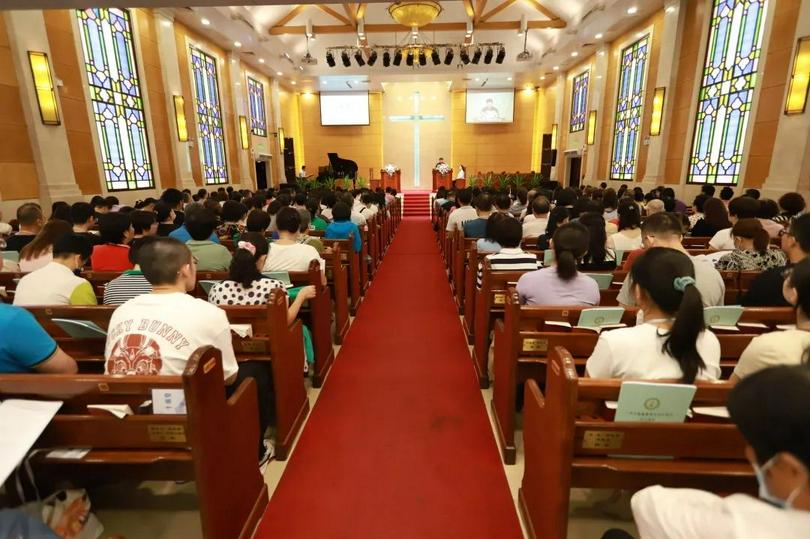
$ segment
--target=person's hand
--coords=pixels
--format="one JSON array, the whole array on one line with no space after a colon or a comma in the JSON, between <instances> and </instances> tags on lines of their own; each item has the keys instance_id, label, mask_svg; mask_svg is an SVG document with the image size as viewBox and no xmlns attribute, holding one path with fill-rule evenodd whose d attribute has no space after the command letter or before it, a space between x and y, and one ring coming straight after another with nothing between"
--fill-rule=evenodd
<instances>
[{"instance_id":1,"label":"person's hand","mask_svg":"<svg viewBox=\"0 0 810 539\"><path fill-rule=\"evenodd\" d=\"M314 285L310 285L302 288L298 293L298 297L305 299L314 299L317 295L317 290Z\"/></svg>"}]
</instances>

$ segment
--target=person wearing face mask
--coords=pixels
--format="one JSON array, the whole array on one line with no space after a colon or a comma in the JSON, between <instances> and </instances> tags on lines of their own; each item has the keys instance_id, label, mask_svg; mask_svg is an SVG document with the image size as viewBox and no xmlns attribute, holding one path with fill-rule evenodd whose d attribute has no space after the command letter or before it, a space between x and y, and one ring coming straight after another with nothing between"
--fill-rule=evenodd
<instances>
[{"instance_id":1,"label":"person wearing face mask","mask_svg":"<svg viewBox=\"0 0 810 539\"><path fill-rule=\"evenodd\" d=\"M810 537L810 367L803 365L774 367L757 372L744 379L731 391L727 405L730 416L747 443L745 453L755 472L759 485L759 499L743 494L734 494L724 497L695 489L675 489L653 486L637 492L631 502L634 517L641 539L755 539L764 538L797 539Z\"/></svg>"},{"instance_id":2,"label":"person wearing face mask","mask_svg":"<svg viewBox=\"0 0 810 539\"><path fill-rule=\"evenodd\" d=\"M795 328L782 331L775 331L763 334L753 338L741 355L730 380L734 382L765 368L780 365L793 365L802 363L808 356L810 348L810 258L805 258L793 266L788 271L784 281L782 294L788 304L794 307L796 314Z\"/></svg>"},{"instance_id":3,"label":"person wearing face mask","mask_svg":"<svg viewBox=\"0 0 810 539\"><path fill-rule=\"evenodd\" d=\"M58 237L53 246L53 260L41 268L26 275L19 281L14 297L14 304L19 306L46 305L97 305L97 299L92 286L87 280L75 275L81 269L92 252L92 245L86 237L73 233L68 233Z\"/></svg>"}]
</instances>

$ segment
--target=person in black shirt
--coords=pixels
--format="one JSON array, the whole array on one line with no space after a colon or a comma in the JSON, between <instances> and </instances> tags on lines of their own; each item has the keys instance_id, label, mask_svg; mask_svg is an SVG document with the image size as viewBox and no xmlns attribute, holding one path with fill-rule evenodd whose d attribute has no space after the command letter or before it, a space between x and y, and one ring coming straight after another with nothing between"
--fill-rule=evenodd
<instances>
[{"instance_id":1,"label":"person in black shirt","mask_svg":"<svg viewBox=\"0 0 810 539\"><path fill-rule=\"evenodd\" d=\"M18 208L16 215L19 225L19 232L9 237L6 242L6 251L20 251L29 243L34 239L44 225L44 218L41 207L35 203L25 203Z\"/></svg>"},{"instance_id":2,"label":"person in black shirt","mask_svg":"<svg viewBox=\"0 0 810 539\"><path fill-rule=\"evenodd\" d=\"M73 232L89 240L93 246L103 243L98 235L90 232L90 229L94 224L95 219L93 206L85 202L77 202L72 205L70 209L70 219L73 226Z\"/></svg>"},{"instance_id":3,"label":"person in black shirt","mask_svg":"<svg viewBox=\"0 0 810 539\"><path fill-rule=\"evenodd\" d=\"M781 236L781 248L787 254L788 262L787 267L772 268L764 271L753 280L748 290L741 300L742 306L789 306L783 296L782 291L786 270L806 257L810 254L810 214L804 214L794 219Z\"/></svg>"},{"instance_id":4,"label":"person in black shirt","mask_svg":"<svg viewBox=\"0 0 810 539\"><path fill-rule=\"evenodd\" d=\"M178 227L174 224L175 216L173 209L163 201L156 203L155 209L156 219L158 223L157 236L164 237L168 237L170 233Z\"/></svg>"}]
</instances>

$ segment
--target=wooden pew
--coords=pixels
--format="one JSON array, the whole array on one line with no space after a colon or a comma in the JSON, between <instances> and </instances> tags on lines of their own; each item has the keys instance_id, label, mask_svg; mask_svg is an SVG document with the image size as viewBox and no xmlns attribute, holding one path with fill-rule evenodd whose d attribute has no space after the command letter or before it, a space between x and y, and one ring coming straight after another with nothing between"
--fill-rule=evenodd
<instances>
[{"instance_id":1,"label":"wooden pew","mask_svg":"<svg viewBox=\"0 0 810 539\"><path fill-rule=\"evenodd\" d=\"M533 380L527 381L524 420L525 470L519 494L519 504L531 538L562 539L567 536L570 488L595 488L638 489L657 484L672 487L695 488L727 492L743 491L755 492L756 484L754 473L744 455L745 441L735 426L727 423L635 423L607 421L601 418L605 400L617 400L622 381L578 378L572 356L564 348L556 347L551 352L545 394ZM693 401L695 405L724 406L732 386L728 382L698 383L698 389ZM615 455L632 455L634 458L622 458Z\"/></svg>"},{"instance_id":2,"label":"wooden pew","mask_svg":"<svg viewBox=\"0 0 810 539\"><path fill-rule=\"evenodd\" d=\"M465 286L466 275L469 268L466 264L468 257L468 253L477 242L477 238L465 238L463 231L456 231L455 248L453 255L453 278L452 282L453 290L459 314L463 314L464 310L464 304L466 291Z\"/></svg>"},{"instance_id":3,"label":"wooden pew","mask_svg":"<svg viewBox=\"0 0 810 539\"><path fill-rule=\"evenodd\" d=\"M231 323L253 325L253 338L243 339L233 334L233 345L237 361L270 361L273 378L277 433L276 454L279 461L285 459L309 409L309 404L302 374L304 354L303 346L302 323L299 319L291 327L286 324L286 299L281 291L274 291L271 297L271 304L266 306L221 306ZM53 318L62 318L91 321L106 330L115 306L52 306L48 307L26 307L45 329L55 338L62 349L78 361L82 372L104 373L104 339L73 339L53 322ZM320 369L316 359L316 373Z\"/></svg>"},{"instance_id":4,"label":"wooden pew","mask_svg":"<svg viewBox=\"0 0 810 539\"><path fill-rule=\"evenodd\" d=\"M544 388L549 353L557 345L567 349L573 358L579 374L584 374L585 363L592 353L598 339L598 334L587 330L567 331L559 326L545 325L545 321L563 321L575 326L584 307L577 306L565 307L520 306L516 292L511 288L507 295L503 320L495 321L493 370L494 374L493 395L491 402L498 440L505 464L514 464L516 453L514 438L517 411L516 404L517 390L529 379L535 380L540 388ZM758 333L716 333L721 347L721 377L728 380L743 350ZM742 318L769 318L772 322L779 317L792 315L783 308L763 308ZM625 310L622 322L629 326L635 324L637 308Z\"/></svg>"},{"instance_id":5,"label":"wooden pew","mask_svg":"<svg viewBox=\"0 0 810 539\"><path fill-rule=\"evenodd\" d=\"M93 448L82 459L61 460L38 456L32 458L33 469L41 479L71 478L80 486L92 480L195 480L203 536L215 539L249 538L268 504L268 491L257 465L257 450L259 438L257 397L254 380L244 380L230 398L226 400L220 351L212 347L202 347L192 354L182 376L130 376L15 374L0 375L0 399L15 398L65 401L58 413L36 442L35 448ZM156 415L137 409L140 403L152 399L151 389L179 388L184 391L188 415ZM88 415L87 404L128 404L136 414L119 419L110 415Z\"/></svg>"}]
</instances>

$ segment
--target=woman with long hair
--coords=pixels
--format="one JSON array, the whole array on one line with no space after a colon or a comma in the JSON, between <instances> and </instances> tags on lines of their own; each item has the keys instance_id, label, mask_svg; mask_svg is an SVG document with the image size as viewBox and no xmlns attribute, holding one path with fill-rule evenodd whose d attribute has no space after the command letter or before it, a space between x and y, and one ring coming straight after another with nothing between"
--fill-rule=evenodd
<instances>
[{"instance_id":1,"label":"woman with long hair","mask_svg":"<svg viewBox=\"0 0 810 539\"><path fill-rule=\"evenodd\" d=\"M500 212L493 212L487 219L485 229L484 238L479 238L476 242L476 248L478 252L487 253L496 253L501 250L501 246L497 240L495 231L498 224L501 220L511 218L507 215Z\"/></svg>"},{"instance_id":2,"label":"woman with long hair","mask_svg":"<svg viewBox=\"0 0 810 539\"><path fill-rule=\"evenodd\" d=\"M785 266L787 262L784 252L779 249L769 249L770 238L768 233L763 227L758 218L739 219L732 228L731 235L735 249L719 258L716 263L717 269L732 271L752 271L763 270L775 267Z\"/></svg>"},{"instance_id":3,"label":"woman with long hair","mask_svg":"<svg viewBox=\"0 0 810 539\"><path fill-rule=\"evenodd\" d=\"M599 287L595 280L578 271L578 265L588 249L589 241L589 231L583 224L577 222L565 224L555 229L551 243L551 247L554 252L554 261L552 266L523 274L518 281L516 288L522 304L535 305L598 305L600 300Z\"/></svg>"},{"instance_id":4,"label":"woman with long hair","mask_svg":"<svg viewBox=\"0 0 810 539\"><path fill-rule=\"evenodd\" d=\"M569 222L572 217L568 208L558 205L552 209L549 214L546 232L538 237L537 247L541 250L546 250L550 248L550 241L558 227Z\"/></svg>"},{"instance_id":5,"label":"woman with long hair","mask_svg":"<svg viewBox=\"0 0 810 539\"><path fill-rule=\"evenodd\" d=\"M604 190L602 199L603 215L605 221L609 221L617 219L618 215L617 211L619 203L619 198L615 190L611 188L608 188Z\"/></svg>"},{"instance_id":6,"label":"woman with long hair","mask_svg":"<svg viewBox=\"0 0 810 539\"><path fill-rule=\"evenodd\" d=\"M589 235L589 239L587 251L579 262L579 269L585 271L606 271L616 269L615 252L606 248L607 237L605 229L605 220L601 213L587 212L580 215L579 222L587 228Z\"/></svg>"},{"instance_id":7,"label":"woman with long hair","mask_svg":"<svg viewBox=\"0 0 810 539\"><path fill-rule=\"evenodd\" d=\"M22 249L19 256L19 263L20 271L25 272L31 272L43 267L53 261L53 257L52 253L54 244L57 239L66 234L72 233L72 225L67 221L59 219L54 219L47 222L33 240Z\"/></svg>"},{"instance_id":8,"label":"woman with long hair","mask_svg":"<svg viewBox=\"0 0 810 539\"><path fill-rule=\"evenodd\" d=\"M693 237L712 237L719 231L731 227L726 206L720 199L710 198L704 202L703 207L704 217L696 222L692 228L690 234Z\"/></svg>"},{"instance_id":9,"label":"woman with long hair","mask_svg":"<svg viewBox=\"0 0 810 539\"><path fill-rule=\"evenodd\" d=\"M696 286L694 264L688 256L677 250L661 247L652 247L642 254L633 264L630 274L635 302L640 308L643 322L634 326L601 333L596 346L586 365L587 374L594 378L649 379L673 379L689 384L697 379L714 380L719 378L720 345L716 336L705 327L701 294Z\"/></svg>"},{"instance_id":10,"label":"woman with long hair","mask_svg":"<svg viewBox=\"0 0 810 539\"><path fill-rule=\"evenodd\" d=\"M775 331L763 334L753 338L741 355L730 380L735 382L760 370L778 365L795 365L808 362L808 356L810 352L810 258L804 258L788 270L783 286L783 297L795 310L795 328L782 331Z\"/></svg>"},{"instance_id":11,"label":"woman with long hair","mask_svg":"<svg viewBox=\"0 0 810 539\"><path fill-rule=\"evenodd\" d=\"M129 244L134 234L129 215L113 212L104 215L100 218L99 225L100 236L103 243L94 246L91 258L91 266L94 271L124 271L132 269L133 265L129 258Z\"/></svg>"},{"instance_id":12,"label":"woman with long hair","mask_svg":"<svg viewBox=\"0 0 810 539\"><path fill-rule=\"evenodd\" d=\"M641 210L637 204L630 198L625 198L620 201L617 211L618 217L618 232L609 236L606 244L607 248L617 251L629 252L638 249L642 248L641 223Z\"/></svg>"}]
</instances>

